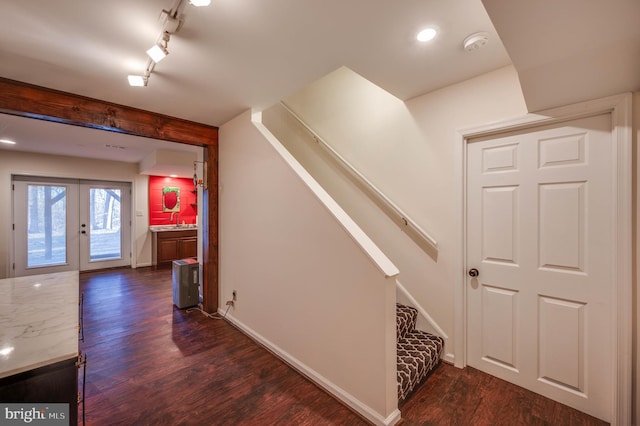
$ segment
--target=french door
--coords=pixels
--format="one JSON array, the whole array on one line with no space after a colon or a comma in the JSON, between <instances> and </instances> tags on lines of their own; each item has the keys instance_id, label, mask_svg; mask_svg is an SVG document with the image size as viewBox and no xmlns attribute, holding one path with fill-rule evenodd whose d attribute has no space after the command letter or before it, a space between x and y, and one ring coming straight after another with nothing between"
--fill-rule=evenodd
<instances>
[{"instance_id":1,"label":"french door","mask_svg":"<svg viewBox=\"0 0 640 426\"><path fill-rule=\"evenodd\" d=\"M76 270L82 271L130 265L130 212L131 200L130 183L107 182L13 176L14 257L13 276L22 276Z\"/></svg>"}]
</instances>

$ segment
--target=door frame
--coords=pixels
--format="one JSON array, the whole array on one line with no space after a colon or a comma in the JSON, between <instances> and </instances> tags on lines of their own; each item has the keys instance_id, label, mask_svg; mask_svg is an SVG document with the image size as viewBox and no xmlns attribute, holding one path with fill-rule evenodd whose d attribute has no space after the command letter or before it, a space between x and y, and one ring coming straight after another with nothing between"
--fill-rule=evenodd
<instances>
[{"instance_id":1,"label":"door frame","mask_svg":"<svg viewBox=\"0 0 640 426\"><path fill-rule=\"evenodd\" d=\"M614 157L613 171L614 215L615 224L612 281L612 310L613 314L611 335L615 343L612 352L611 424L631 424L632 390L632 261L632 93L618 95L557 108L494 123L456 130L455 157L456 209L458 234L456 238L458 255L454 277L454 346L455 352L454 365L459 368L467 367L467 275L466 246L467 242L466 211L467 148L469 141L476 138L496 135L515 130L535 129L540 126L607 113L611 114Z\"/></svg>"}]
</instances>

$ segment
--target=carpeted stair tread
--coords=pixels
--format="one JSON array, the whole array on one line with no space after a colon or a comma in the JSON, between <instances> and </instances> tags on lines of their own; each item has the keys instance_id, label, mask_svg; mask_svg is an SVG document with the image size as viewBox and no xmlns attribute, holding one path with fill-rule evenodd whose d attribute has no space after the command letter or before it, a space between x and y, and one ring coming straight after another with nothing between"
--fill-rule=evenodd
<instances>
[{"instance_id":1,"label":"carpeted stair tread","mask_svg":"<svg viewBox=\"0 0 640 426\"><path fill-rule=\"evenodd\" d=\"M397 304L397 363L398 397L401 402L410 394L439 363L443 351L444 341L441 337L419 330L415 330L415 323L418 311L414 308Z\"/></svg>"},{"instance_id":2,"label":"carpeted stair tread","mask_svg":"<svg viewBox=\"0 0 640 426\"><path fill-rule=\"evenodd\" d=\"M418 311L414 308L406 305L396 304L397 326L397 333L398 339L405 336L407 332L415 329Z\"/></svg>"}]
</instances>

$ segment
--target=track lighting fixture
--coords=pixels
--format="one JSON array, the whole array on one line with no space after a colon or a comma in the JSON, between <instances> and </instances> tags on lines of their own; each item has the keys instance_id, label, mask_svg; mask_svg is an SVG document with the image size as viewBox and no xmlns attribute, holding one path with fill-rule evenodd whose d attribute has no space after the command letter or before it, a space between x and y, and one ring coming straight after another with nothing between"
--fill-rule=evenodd
<instances>
[{"instance_id":1,"label":"track lighting fixture","mask_svg":"<svg viewBox=\"0 0 640 426\"><path fill-rule=\"evenodd\" d=\"M131 86L138 87L147 86L148 78L148 76L136 75L128 75L128 79L130 87Z\"/></svg>"},{"instance_id":2,"label":"track lighting fixture","mask_svg":"<svg viewBox=\"0 0 640 426\"><path fill-rule=\"evenodd\" d=\"M130 86L147 86L149 78L156 65L169 54L168 45L170 35L178 32L184 23L184 16L182 12L186 4L186 0L173 0L173 5L170 10L162 10L160 16L163 27L163 31L159 38L158 42L146 51L149 57L145 71L143 75L129 75L128 79ZM209 0L188 0L194 6L207 6L212 2Z\"/></svg>"},{"instance_id":3,"label":"track lighting fixture","mask_svg":"<svg viewBox=\"0 0 640 426\"><path fill-rule=\"evenodd\" d=\"M160 62L163 59L169 54L168 50L164 47L158 44L154 45L154 46L147 50L147 53L152 60L156 63Z\"/></svg>"},{"instance_id":4,"label":"track lighting fixture","mask_svg":"<svg viewBox=\"0 0 640 426\"><path fill-rule=\"evenodd\" d=\"M163 59L170 53L167 48L170 35L166 30L163 35L161 40L149 49L148 48L147 53L152 60L156 63L160 62Z\"/></svg>"}]
</instances>

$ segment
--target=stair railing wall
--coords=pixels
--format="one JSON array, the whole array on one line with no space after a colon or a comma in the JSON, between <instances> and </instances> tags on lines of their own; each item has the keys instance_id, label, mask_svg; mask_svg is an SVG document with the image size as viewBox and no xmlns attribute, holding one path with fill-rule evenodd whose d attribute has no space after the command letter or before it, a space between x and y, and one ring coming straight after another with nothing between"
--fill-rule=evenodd
<instances>
[{"instance_id":1,"label":"stair railing wall","mask_svg":"<svg viewBox=\"0 0 640 426\"><path fill-rule=\"evenodd\" d=\"M398 269L391 261L261 122L261 113L248 111L221 126L219 179L220 191L220 313L226 312L223 300L231 300L236 292L237 299L226 315L227 320L364 417L372 424L390 426L400 421L397 398L395 305L396 295L395 282Z\"/></svg>"},{"instance_id":2,"label":"stair railing wall","mask_svg":"<svg viewBox=\"0 0 640 426\"><path fill-rule=\"evenodd\" d=\"M298 115L284 102L280 102L281 106L297 121L326 152L330 154L331 158L353 177L371 200L395 222L403 232L404 232L423 250L436 261L438 252L438 244L435 238L430 235L385 195L378 188L356 169L321 137Z\"/></svg>"}]
</instances>

